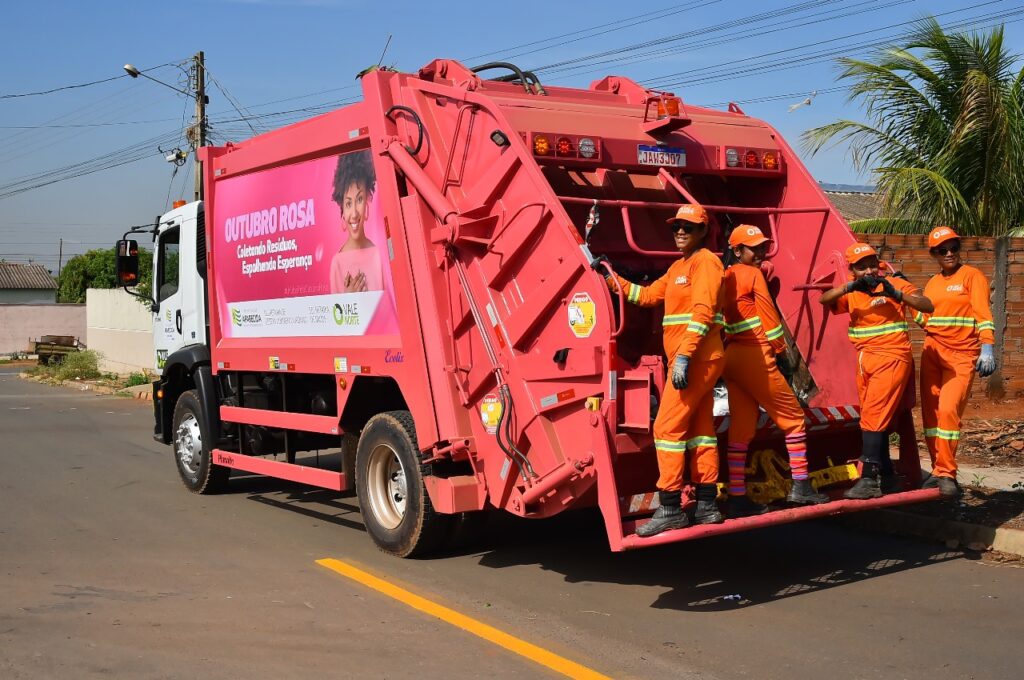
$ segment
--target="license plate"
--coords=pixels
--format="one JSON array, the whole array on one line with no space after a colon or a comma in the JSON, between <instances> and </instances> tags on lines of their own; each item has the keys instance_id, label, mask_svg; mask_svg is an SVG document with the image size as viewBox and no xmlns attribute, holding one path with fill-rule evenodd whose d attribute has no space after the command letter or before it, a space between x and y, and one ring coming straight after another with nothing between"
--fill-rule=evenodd
<instances>
[{"instance_id":1,"label":"license plate","mask_svg":"<svg viewBox=\"0 0 1024 680\"><path fill-rule=\"evenodd\" d=\"M684 149L679 148L645 145L638 145L637 150L637 156L638 164L643 165L673 167L686 167L686 153Z\"/></svg>"}]
</instances>

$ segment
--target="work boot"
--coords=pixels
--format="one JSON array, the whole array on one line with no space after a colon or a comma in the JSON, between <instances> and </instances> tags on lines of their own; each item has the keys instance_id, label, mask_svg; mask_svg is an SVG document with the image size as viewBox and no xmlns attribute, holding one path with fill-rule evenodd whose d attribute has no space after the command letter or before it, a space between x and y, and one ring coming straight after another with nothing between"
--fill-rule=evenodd
<instances>
[{"instance_id":1,"label":"work boot","mask_svg":"<svg viewBox=\"0 0 1024 680\"><path fill-rule=\"evenodd\" d=\"M931 474L928 474L923 481L921 485L922 489L936 488L938 484L939 477L935 476Z\"/></svg>"},{"instance_id":2,"label":"work boot","mask_svg":"<svg viewBox=\"0 0 1024 680\"><path fill-rule=\"evenodd\" d=\"M695 524L713 524L722 523L724 519L716 503L717 492L717 485L713 484L701 484L696 487L696 497L697 501L693 519Z\"/></svg>"},{"instance_id":3,"label":"work boot","mask_svg":"<svg viewBox=\"0 0 1024 680\"><path fill-rule=\"evenodd\" d=\"M647 537L655 535L668 530L683 528L689 525L689 518L687 514L682 511L681 507L678 505L662 505L658 507L651 519L636 530L636 535L643 537Z\"/></svg>"},{"instance_id":4,"label":"work boot","mask_svg":"<svg viewBox=\"0 0 1024 680\"><path fill-rule=\"evenodd\" d=\"M882 497L882 493L879 481L877 477L861 477L854 485L844 493L844 499L863 500Z\"/></svg>"},{"instance_id":5,"label":"work boot","mask_svg":"<svg viewBox=\"0 0 1024 680\"><path fill-rule=\"evenodd\" d=\"M768 512L768 507L755 502L745 495L739 496L730 495L726 501L725 508L727 517L731 519L750 516L760 515Z\"/></svg>"},{"instance_id":6,"label":"work boot","mask_svg":"<svg viewBox=\"0 0 1024 680\"><path fill-rule=\"evenodd\" d=\"M953 499L958 498L961 494L961 490L955 478L941 476L943 477L937 477L937 483L936 484L943 499Z\"/></svg>"},{"instance_id":7,"label":"work boot","mask_svg":"<svg viewBox=\"0 0 1024 680\"><path fill-rule=\"evenodd\" d=\"M792 486L790 491L786 498L787 502L800 505L815 505L827 503L831 500L829 496L823 493L819 493L815 491L809 479L802 479L800 480L793 480Z\"/></svg>"},{"instance_id":8,"label":"work boot","mask_svg":"<svg viewBox=\"0 0 1024 680\"><path fill-rule=\"evenodd\" d=\"M880 476L880 489L883 494L887 494L900 493L904 491L904 482L903 477L897 474L888 474L882 473Z\"/></svg>"}]
</instances>

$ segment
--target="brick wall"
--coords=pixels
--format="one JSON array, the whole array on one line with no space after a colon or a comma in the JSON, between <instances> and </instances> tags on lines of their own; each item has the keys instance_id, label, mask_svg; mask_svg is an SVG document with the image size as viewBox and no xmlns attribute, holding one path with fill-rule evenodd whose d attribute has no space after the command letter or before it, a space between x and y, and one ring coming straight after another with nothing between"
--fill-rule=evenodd
<instances>
[{"instance_id":1,"label":"brick wall","mask_svg":"<svg viewBox=\"0 0 1024 680\"><path fill-rule=\"evenodd\" d=\"M1024 397L1024 238L1008 238L1007 275L1005 281L995 276L996 251L996 239L967 237L962 239L964 262L978 268L988 279L993 290L1004 284L1006 293L1006 318L995 317L996 327L1004 327L1003 354L999 359L1005 396L1012 398ZM864 240L879 249L882 259L891 261L900 268L911 281L923 288L930 277L938 271L938 267L927 251L927 235L863 234ZM985 399L987 391L987 380L975 379L972 400ZM912 341L918 355L925 334L912 323Z\"/></svg>"}]
</instances>

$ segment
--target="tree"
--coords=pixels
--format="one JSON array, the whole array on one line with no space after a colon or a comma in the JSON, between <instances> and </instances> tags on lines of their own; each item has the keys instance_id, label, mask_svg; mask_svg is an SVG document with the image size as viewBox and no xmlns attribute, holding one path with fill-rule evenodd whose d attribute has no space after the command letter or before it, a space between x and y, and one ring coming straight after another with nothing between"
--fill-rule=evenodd
<instances>
[{"instance_id":1,"label":"tree","mask_svg":"<svg viewBox=\"0 0 1024 680\"><path fill-rule=\"evenodd\" d=\"M860 231L922 233L938 225L951 225L964 235L1024 235L1024 69L1017 71L1018 57L1006 50L1002 26L984 34L945 33L934 17L920 21L899 45L882 48L872 61L840 58L841 78L852 82L848 101L859 101L867 114L867 123L844 119L804 132L804 146L813 154L830 143L849 142L850 158L857 171L871 171L885 202L883 218L856 222L852 226Z\"/></svg>"},{"instance_id":2,"label":"tree","mask_svg":"<svg viewBox=\"0 0 1024 680\"><path fill-rule=\"evenodd\" d=\"M70 259L62 269L58 281L57 301L63 303L84 303L86 299L86 289L91 288L109 289L118 287L116 276L116 250L112 248L91 250ZM148 297L151 287L152 253L140 248L139 252L140 270L140 286L135 290Z\"/></svg>"}]
</instances>

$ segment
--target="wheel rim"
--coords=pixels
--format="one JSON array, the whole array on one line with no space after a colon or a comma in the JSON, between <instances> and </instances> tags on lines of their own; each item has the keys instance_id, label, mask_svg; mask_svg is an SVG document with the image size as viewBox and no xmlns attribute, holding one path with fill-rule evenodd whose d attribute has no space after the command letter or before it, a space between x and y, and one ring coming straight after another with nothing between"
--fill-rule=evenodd
<instances>
[{"instance_id":1,"label":"wheel rim","mask_svg":"<svg viewBox=\"0 0 1024 680\"><path fill-rule=\"evenodd\" d=\"M380 444L374 448L369 457L367 469L367 488L370 510L378 522L386 529L395 529L401 522L405 515L407 496L406 472L396 452L387 444Z\"/></svg>"},{"instance_id":2,"label":"wheel rim","mask_svg":"<svg viewBox=\"0 0 1024 680\"><path fill-rule=\"evenodd\" d=\"M178 425L175 438L175 446L178 459L182 468L193 476L197 475L201 464L202 450L202 439L198 421L193 414L187 414Z\"/></svg>"}]
</instances>

